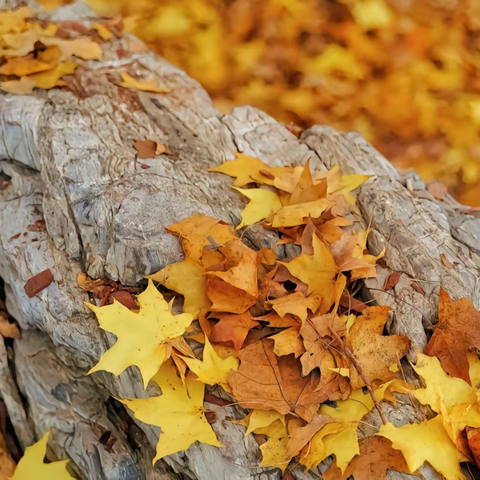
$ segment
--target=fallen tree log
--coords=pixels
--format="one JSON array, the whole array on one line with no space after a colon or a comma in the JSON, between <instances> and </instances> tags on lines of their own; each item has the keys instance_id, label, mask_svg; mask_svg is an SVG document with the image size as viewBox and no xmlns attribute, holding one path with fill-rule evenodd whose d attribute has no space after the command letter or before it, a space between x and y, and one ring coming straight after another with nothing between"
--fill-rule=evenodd
<instances>
[{"instance_id":1,"label":"fallen tree log","mask_svg":"<svg viewBox=\"0 0 480 480\"><path fill-rule=\"evenodd\" d=\"M53 427L51 443L56 458L69 458L78 477L93 480L162 479L282 479L279 469L257 468L261 454L253 437L244 438L244 427L223 420L227 417L241 417L239 408L206 404L218 414L213 426L224 448L200 444L151 465L159 430L130 418L127 411L110 396L123 398L146 397L138 371L132 367L118 377L101 371L91 377L85 375L115 339L101 330L85 302L90 298L76 285L79 272L133 286L152 273L183 256L180 246L164 227L198 211L238 225L244 201L225 177L205 170L233 158L236 151L259 158L271 165L304 164L310 157L313 168L325 170L339 164L344 172L373 175L359 190L358 202L364 224L374 227L368 248L375 254L387 247L377 278L366 281L362 295L394 309L390 331L408 336L414 346L409 358L425 348L428 328L436 319L440 284L455 299L467 296L480 309L480 218L448 196L437 201L414 172L403 175L356 133L340 133L329 127L314 126L297 137L284 126L254 107L240 107L225 116L216 111L205 91L194 80L147 49L130 35L111 39L103 45L103 60L84 63L72 76L66 89L36 90L30 96L1 95L0 100L0 171L5 186L0 193L0 274L4 281L8 310L22 327L22 337L14 341L13 350L0 347L0 390L22 448L30 444L47 429ZM122 71L147 77L153 72L171 91L168 95L130 91L117 86L111 77ZM39 17L66 22L64 28L73 28L71 21L89 28L96 21L92 12L79 2L49 14L40 11ZM144 137L169 146L175 156L163 155L137 163L133 142ZM27 281L49 268L55 280L31 299L24 290ZM259 227L248 229L244 239L257 248L273 245L277 236ZM418 413L409 404L397 409L386 409L388 420L397 425L411 421ZM318 479L322 468L308 473L297 467L290 472L295 479ZM400 272L400 280L389 293L381 289L391 272ZM369 424L380 425L378 413L370 412ZM17 1L2 1L2 8L17 7ZM430 469L424 468L425 478L438 478ZM405 474L390 472L391 478L408 478Z\"/></svg>"}]
</instances>

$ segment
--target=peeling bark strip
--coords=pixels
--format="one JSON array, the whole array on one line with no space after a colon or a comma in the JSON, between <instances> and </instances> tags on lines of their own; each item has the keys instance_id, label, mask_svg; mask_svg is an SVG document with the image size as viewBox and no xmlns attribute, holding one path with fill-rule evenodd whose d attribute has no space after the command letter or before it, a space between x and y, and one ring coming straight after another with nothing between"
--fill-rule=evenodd
<instances>
[{"instance_id":1,"label":"peeling bark strip","mask_svg":"<svg viewBox=\"0 0 480 480\"><path fill-rule=\"evenodd\" d=\"M24 330L20 339L14 341L15 368L11 370L5 347L0 341L0 389L22 447L34 443L34 435L52 427L51 445L57 458L70 458L79 478L91 480L281 480L280 470L256 468L261 457L256 440L226 418L240 418L238 406L208 405L218 418L212 425L224 449L199 444L151 465L159 430L134 420L110 398L146 397L138 371L132 367L117 378L107 373L84 375L115 340L101 332L95 319L83 303L90 297L77 287L77 273L86 272L91 278L108 278L130 286L182 256L178 240L165 231L165 227L197 211L238 224L244 199L230 187L231 181L222 175L206 173L206 169L233 158L237 150L273 166L303 164L311 157L311 166L323 171L339 163L344 172L375 175L359 189L358 202L365 224L374 227L368 250L377 255L385 245L386 253L376 279L367 280L362 303L345 297L341 303L359 311L373 299L392 308L391 332L407 335L416 349L423 350L428 339L424 327L436 322L440 284L453 299L468 297L480 308L480 213L460 206L447 195L439 202L428 192L424 183L414 173L403 177L357 133L342 134L326 126L315 126L298 136L255 107L241 107L224 116L215 109L205 91L186 74L144 48L130 36L111 39L103 48L105 61L84 63L70 78L68 88L35 91L31 96L0 95L0 169L11 180L0 193L0 252L0 274L6 285L8 310ZM97 20L85 5L77 3L50 13L40 12L42 18L64 21L64 30L82 24L89 30ZM138 92L116 86L121 70L142 79L155 75L159 84L174 89L163 95ZM170 147L177 158L162 154L141 168L135 162L134 140L146 138ZM24 286L36 272L50 268L59 281L40 297L25 295ZM398 425L423 419L408 401L398 407L381 404L386 420ZM258 249L275 244L277 237L257 226L248 229L244 238ZM318 480L321 474L294 468L286 477L298 480ZM400 280L385 293L382 289L392 272L401 272ZM377 411L364 418L365 428L382 424ZM0 8L18 7L20 0L0 0ZM46 221L46 229L33 232L27 227ZM439 254L446 254L453 267L446 268ZM105 441L104 433L109 431L116 442ZM430 471L425 476L431 480L439 477ZM407 479L406 474L396 474L395 479ZM30 408L24 409L23 398L27 399Z\"/></svg>"},{"instance_id":2,"label":"peeling bark strip","mask_svg":"<svg viewBox=\"0 0 480 480\"><path fill-rule=\"evenodd\" d=\"M29 298L33 297L50 285L54 281L54 277L50 269L47 269L30 278L26 283L24 287L26 293Z\"/></svg>"}]
</instances>

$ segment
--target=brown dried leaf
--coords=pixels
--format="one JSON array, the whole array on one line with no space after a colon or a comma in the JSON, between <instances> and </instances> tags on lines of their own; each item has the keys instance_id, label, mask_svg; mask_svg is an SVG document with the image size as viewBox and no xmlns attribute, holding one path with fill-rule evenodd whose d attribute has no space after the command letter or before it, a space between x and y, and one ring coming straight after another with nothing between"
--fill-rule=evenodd
<instances>
[{"instance_id":1,"label":"brown dried leaf","mask_svg":"<svg viewBox=\"0 0 480 480\"><path fill-rule=\"evenodd\" d=\"M364 376L371 382L378 380L385 382L394 378L395 374L390 370L390 366L406 355L410 348L411 342L407 337L400 335L383 336L382 332L389 315L390 308L385 306L376 306L367 308L350 328L347 335L347 343L362 368ZM352 389L356 390L366 385L353 365L350 365L350 381Z\"/></svg>"},{"instance_id":2,"label":"brown dried leaf","mask_svg":"<svg viewBox=\"0 0 480 480\"><path fill-rule=\"evenodd\" d=\"M428 343L424 353L430 356L437 356L441 363L442 367L450 376L461 378L471 385L469 374L469 365L467 355L468 349L473 347L480 350L480 314L468 298L463 298L453 302L446 291L441 288L439 299L439 321L435 326L434 332Z\"/></svg>"},{"instance_id":3,"label":"brown dried leaf","mask_svg":"<svg viewBox=\"0 0 480 480\"><path fill-rule=\"evenodd\" d=\"M300 427L292 428L290 431L290 438L287 444L287 448L288 456L293 457L299 454L303 448L312 438L320 430L327 424L336 421L327 415L323 415L315 414L310 422Z\"/></svg>"},{"instance_id":4,"label":"brown dried leaf","mask_svg":"<svg viewBox=\"0 0 480 480\"><path fill-rule=\"evenodd\" d=\"M435 182L429 183L427 186L427 191L437 200L443 200L447 192L447 187L441 182L437 181Z\"/></svg>"},{"instance_id":5,"label":"brown dried leaf","mask_svg":"<svg viewBox=\"0 0 480 480\"><path fill-rule=\"evenodd\" d=\"M282 414L294 413L309 422L316 413L320 403L326 399L323 394L315 391L319 378L318 374L314 373L305 378L301 376L300 367L298 362L293 355L284 356L277 358L273 351L273 341L269 339L264 339L256 342L239 352L241 364L238 370L230 374L229 380L234 396L242 407L264 410L275 410Z\"/></svg>"},{"instance_id":6,"label":"brown dried leaf","mask_svg":"<svg viewBox=\"0 0 480 480\"><path fill-rule=\"evenodd\" d=\"M440 258L444 266L446 267L450 270L454 267L453 265L448 259L445 254L441 253L440 256Z\"/></svg>"},{"instance_id":7,"label":"brown dried leaf","mask_svg":"<svg viewBox=\"0 0 480 480\"><path fill-rule=\"evenodd\" d=\"M389 276L386 281L383 288L384 292L389 290L397 285L401 277L401 273L399 272L394 272L389 275Z\"/></svg>"},{"instance_id":8,"label":"brown dried leaf","mask_svg":"<svg viewBox=\"0 0 480 480\"><path fill-rule=\"evenodd\" d=\"M323 475L324 480L346 480L351 477L357 480L387 480L387 470L391 469L408 474L410 471L408 467L401 451L392 448L392 442L385 437L375 436L371 436L360 442L359 447L361 453L352 459L344 473L333 463L327 471Z\"/></svg>"},{"instance_id":9,"label":"brown dried leaf","mask_svg":"<svg viewBox=\"0 0 480 480\"><path fill-rule=\"evenodd\" d=\"M211 317L221 320L213 326L209 335L208 336L212 342L232 342L236 351L240 350L250 330L259 325L258 322L253 319L250 313L247 311L241 314L221 313L212 314Z\"/></svg>"}]
</instances>

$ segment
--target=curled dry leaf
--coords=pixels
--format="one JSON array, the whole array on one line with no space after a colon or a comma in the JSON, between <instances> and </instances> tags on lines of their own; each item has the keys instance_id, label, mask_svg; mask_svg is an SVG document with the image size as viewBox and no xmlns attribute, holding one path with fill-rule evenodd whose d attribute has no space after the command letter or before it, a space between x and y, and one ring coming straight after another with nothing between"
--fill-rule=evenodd
<instances>
[{"instance_id":1,"label":"curled dry leaf","mask_svg":"<svg viewBox=\"0 0 480 480\"><path fill-rule=\"evenodd\" d=\"M315 414L311 420L311 421L302 426L298 426L295 428L290 429L290 438L287 445L288 454L291 458L299 454L300 452L316 433L320 431L326 424L335 422L332 418L327 415Z\"/></svg>"},{"instance_id":2,"label":"curled dry leaf","mask_svg":"<svg viewBox=\"0 0 480 480\"><path fill-rule=\"evenodd\" d=\"M244 252L239 262L224 272L220 271L215 271L207 272L207 295L213 304L210 310L220 312L227 312L240 314L245 312L252 306L256 304L258 291L257 278L256 253L252 251L255 255L250 255Z\"/></svg>"},{"instance_id":3,"label":"curled dry leaf","mask_svg":"<svg viewBox=\"0 0 480 480\"><path fill-rule=\"evenodd\" d=\"M135 140L133 146L137 151L137 155L139 159L148 159L162 154L163 153L172 154L172 151L166 146L162 143L147 139L143 140Z\"/></svg>"}]
</instances>

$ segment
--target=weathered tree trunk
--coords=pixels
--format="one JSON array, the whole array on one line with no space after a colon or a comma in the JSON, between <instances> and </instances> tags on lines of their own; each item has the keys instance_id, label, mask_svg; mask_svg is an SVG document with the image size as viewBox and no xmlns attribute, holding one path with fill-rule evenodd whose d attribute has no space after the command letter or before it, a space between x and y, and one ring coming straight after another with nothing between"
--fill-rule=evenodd
<instances>
[{"instance_id":1,"label":"weathered tree trunk","mask_svg":"<svg viewBox=\"0 0 480 480\"><path fill-rule=\"evenodd\" d=\"M358 201L364 222L373 226L369 249L375 253L387 246L377 279L367 280L363 294L393 308L394 317L391 330L408 336L418 351L426 345L425 328L435 321L440 284L454 298L469 297L479 309L480 220L450 198L438 203L425 189L425 185L416 175L400 176L390 163L356 133L343 134L319 125L303 132L299 139L266 114L252 107L240 107L225 116L216 111L205 91L194 80L151 52L129 52L129 36L104 44L104 61L87 63L76 71L71 89L38 90L31 96L0 96L0 171L9 186L0 192L0 273L5 283L8 309L24 330L10 353L0 341L0 390L22 448L30 444L47 429L53 426L52 443L56 457L71 459L79 478L95 480L159 479L164 480L187 478L202 480L249 479L275 480L283 477L278 469L257 469L260 456L255 440L243 437L244 429L223 419L240 416L238 410L210 405L219 419L212 425L225 449L196 444L188 450L151 465L159 430L133 420L112 397L146 397L138 372L131 368L117 378L110 374L84 375L115 339L99 329L95 318L83 303L89 297L77 287L77 272L85 272L93 278L104 277L132 285L183 255L176 239L164 231L166 226L197 211L237 224L244 199L229 187L230 179L204 171L242 152L274 165L303 164L311 156L314 167L324 169L339 163L344 172L374 175L360 190ZM111 82L111 75L123 70L147 76L154 71L164 85L175 89L166 96L124 90ZM134 139L148 138L167 144L178 157L177 161L165 156L143 161L151 167L143 170L135 161ZM80 22L90 27L94 16L83 4L74 4L43 17ZM28 298L23 287L28 279L49 267L56 280L34 298ZM408 403L396 409L386 407L388 419L398 425L416 418L417 412ZM249 230L248 241L259 248L274 243L275 237L260 227ZM401 280L388 294L381 291L385 278L393 271L401 272ZM292 473L296 479L318 479L320 471L305 473L298 467ZM98 439L107 432L118 439L110 451ZM441 253L454 265L450 270L442 263ZM370 413L369 423L380 424L375 412ZM15 6L15 1L2 0L2 8ZM31 227L38 222L46 221L46 230ZM391 478L409 477L391 472Z\"/></svg>"}]
</instances>

